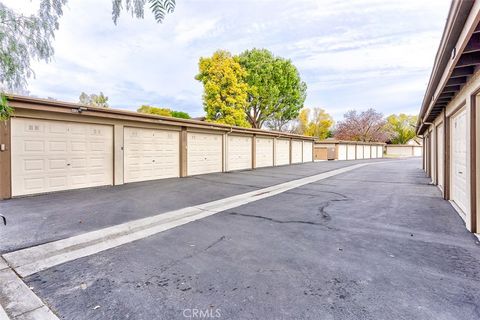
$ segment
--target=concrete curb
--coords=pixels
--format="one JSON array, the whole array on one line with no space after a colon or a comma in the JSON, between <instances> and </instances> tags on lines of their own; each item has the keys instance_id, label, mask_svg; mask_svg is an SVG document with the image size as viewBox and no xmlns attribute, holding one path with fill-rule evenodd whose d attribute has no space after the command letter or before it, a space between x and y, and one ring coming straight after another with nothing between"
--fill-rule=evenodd
<instances>
[{"instance_id":1,"label":"concrete curb","mask_svg":"<svg viewBox=\"0 0 480 320\"><path fill-rule=\"evenodd\" d=\"M43 302L17 275L11 268L6 268L0 271L0 299L2 306L0 306L0 319L21 319L50 320L59 320L53 313Z\"/></svg>"}]
</instances>

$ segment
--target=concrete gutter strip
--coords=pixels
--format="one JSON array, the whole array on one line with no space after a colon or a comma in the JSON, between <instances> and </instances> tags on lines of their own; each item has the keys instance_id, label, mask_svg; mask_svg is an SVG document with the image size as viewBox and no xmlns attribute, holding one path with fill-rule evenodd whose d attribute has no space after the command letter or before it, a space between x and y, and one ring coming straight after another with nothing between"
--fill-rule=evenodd
<instances>
[{"instance_id":1,"label":"concrete gutter strip","mask_svg":"<svg viewBox=\"0 0 480 320\"><path fill-rule=\"evenodd\" d=\"M193 221L199 220L214 214L220 212L279 194L298 187L343 173L368 165L383 162L369 162L350 166L311 176L295 180L258 190L195 206L181 209L157 215L86 233L81 235L4 254L3 257L8 263L21 277L25 277L60 264L103 251L159 233Z\"/></svg>"},{"instance_id":2,"label":"concrete gutter strip","mask_svg":"<svg viewBox=\"0 0 480 320\"><path fill-rule=\"evenodd\" d=\"M0 320L10 320L10 319L5 311L1 305L0 306Z\"/></svg>"},{"instance_id":3,"label":"concrete gutter strip","mask_svg":"<svg viewBox=\"0 0 480 320\"><path fill-rule=\"evenodd\" d=\"M56 320L58 319L35 294L17 275L12 269L7 268L0 271L0 300L2 307L0 307L0 319L9 319L7 314L14 319Z\"/></svg>"}]
</instances>

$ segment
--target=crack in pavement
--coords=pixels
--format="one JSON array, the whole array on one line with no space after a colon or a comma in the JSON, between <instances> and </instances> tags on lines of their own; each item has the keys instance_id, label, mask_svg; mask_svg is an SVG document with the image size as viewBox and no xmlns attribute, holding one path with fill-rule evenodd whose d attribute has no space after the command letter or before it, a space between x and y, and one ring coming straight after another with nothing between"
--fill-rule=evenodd
<instances>
[{"instance_id":1,"label":"crack in pavement","mask_svg":"<svg viewBox=\"0 0 480 320\"><path fill-rule=\"evenodd\" d=\"M344 198L338 201L345 200L349 200L350 198L341 193L337 192L329 191L315 190L311 190L313 191L323 193L327 193L337 195L342 197ZM287 191L284 193L288 194L297 195L312 196L317 197L320 195L316 194L314 194L299 192L291 191ZM308 188L307 190L309 190Z\"/></svg>"},{"instance_id":2,"label":"crack in pavement","mask_svg":"<svg viewBox=\"0 0 480 320\"><path fill-rule=\"evenodd\" d=\"M326 208L330 206L333 203L331 202L336 202L347 201L352 200L344 195L344 198L340 199L334 199L323 202L319 208L318 207L319 212L322 216L326 221L330 221L331 219L331 218L330 214L326 212Z\"/></svg>"},{"instance_id":3,"label":"crack in pavement","mask_svg":"<svg viewBox=\"0 0 480 320\"><path fill-rule=\"evenodd\" d=\"M222 236L218 239L205 248L203 251L206 251L213 247L222 241L225 240L226 236L225 238L225 235Z\"/></svg>"},{"instance_id":4,"label":"crack in pavement","mask_svg":"<svg viewBox=\"0 0 480 320\"><path fill-rule=\"evenodd\" d=\"M233 215L241 216L245 217L261 219L266 220L272 222L283 224L303 224L320 226L331 230L338 230L338 229L328 226L322 223L312 221L294 220L280 220L263 216L257 215L246 214L234 212L227 212L228 214Z\"/></svg>"}]
</instances>

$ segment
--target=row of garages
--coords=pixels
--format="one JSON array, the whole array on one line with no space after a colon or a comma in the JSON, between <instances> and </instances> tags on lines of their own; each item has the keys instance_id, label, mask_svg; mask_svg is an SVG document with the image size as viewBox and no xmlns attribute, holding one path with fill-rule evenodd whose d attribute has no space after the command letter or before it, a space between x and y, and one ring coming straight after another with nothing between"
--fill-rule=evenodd
<instances>
[{"instance_id":1,"label":"row of garages","mask_svg":"<svg viewBox=\"0 0 480 320\"><path fill-rule=\"evenodd\" d=\"M326 140L324 141L319 141L315 142L314 156L315 160L353 160L368 159L383 158L383 153L384 143L370 142L341 141L339 140Z\"/></svg>"},{"instance_id":2,"label":"row of garages","mask_svg":"<svg viewBox=\"0 0 480 320\"><path fill-rule=\"evenodd\" d=\"M253 129L238 128L197 121L160 117L110 109L101 109L54 101L15 96L10 98L10 103L15 109L15 116L0 127L0 134L2 147L0 152L1 198L82 188L197 175L201 174L285 165L313 161L313 138Z\"/></svg>"},{"instance_id":3,"label":"row of garages","mask_svg":"<svg viewBox=\"0 0 480 320\"><path fill-rule=\"evenodd\" d=\"M433 183L439 187L445 199L450 201L458 213L463 219L468 230L475 232L480 231L480 215L478 211L480 199L479 157L480 143L479 135L480 119L477 105L480 103L480 73L478 68L480 64L480 2L470 1L454 1L451 6L444 33L437 55L420 113L417 125L417 134L423 137L423 167Z\"/></svg>"}]
</instances>

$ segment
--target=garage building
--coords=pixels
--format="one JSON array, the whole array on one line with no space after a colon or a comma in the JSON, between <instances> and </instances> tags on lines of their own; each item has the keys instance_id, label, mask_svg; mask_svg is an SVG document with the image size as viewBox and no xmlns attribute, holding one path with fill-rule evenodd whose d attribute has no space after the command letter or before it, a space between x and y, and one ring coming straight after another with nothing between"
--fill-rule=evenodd
<instances>
[{"instance_id":1,"label":"garage building","mask_svg":"<svg viewBox=\"0 0 480 320\"><path fill-rule=\"evenodd\" d=\"M423 167L433 183L439 187L445 199L450 201L471 232L478 232L480 228L480 219L478 211L480 189L478 184L479 164L478 150L480 150L479 140L480 118L478 112L480 85L480 74L479 70L480 60L480 2L470 1L452 1L445 28L435 60L433 68L421 108L417 125L417 134L423 138Z\"/></svg>"},{"instance_id":2,"label":"garage building","mask_svg":"<svg viewBox=\"0 0 480 320\"><path fill-rule=\"evenodd\" d=\"M378 158L383 158L385 143L376 142L347 141L331 139L320 141L315 141L314 146L314 154L315 160L356 160Z\"/></svg>"},{"instance_id":3,"label":"garage building","mask_svg":"<svg viewBox=\"0 0 480 320\"><path fill-rule=\"evenodd\" d=\"M9 97L9 103L15 110L14 115L10 120L0 123L0 199L81 188L124 184L150 180L181 177L225 171L242 170L313 161L313 138L293 134L246 128L234 127L200 121L165 117L107 108L96 108L79 104L14 95Z\"/></svg>"}]
</instances>

